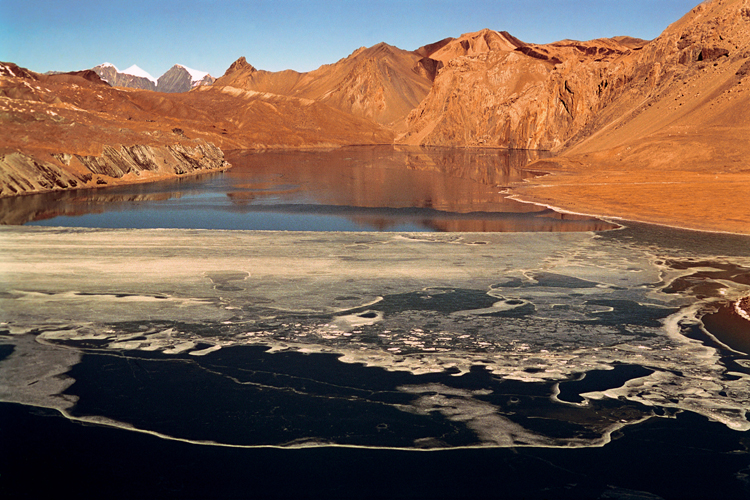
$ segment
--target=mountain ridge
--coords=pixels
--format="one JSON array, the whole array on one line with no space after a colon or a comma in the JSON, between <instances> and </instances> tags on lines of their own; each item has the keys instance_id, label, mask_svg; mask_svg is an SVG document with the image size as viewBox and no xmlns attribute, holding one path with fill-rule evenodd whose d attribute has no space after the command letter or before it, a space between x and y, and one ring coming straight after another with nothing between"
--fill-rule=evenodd
<instances>
[{"instance_id":1,"label":"mountain ridge","mask_svg":"<svg viewBox=\"0 0 750 500\"><path fill-rule=\"evenodd\" d=\"M155 78L135 64L124 70L120 71L115 65L106 62L92 68L103 80L115 87L131 88L170 93L186 92L203 85L211 85L216 80L209 73L192 69L180 64L176 64L159 77Z\"/></svg>"}]
</instances>

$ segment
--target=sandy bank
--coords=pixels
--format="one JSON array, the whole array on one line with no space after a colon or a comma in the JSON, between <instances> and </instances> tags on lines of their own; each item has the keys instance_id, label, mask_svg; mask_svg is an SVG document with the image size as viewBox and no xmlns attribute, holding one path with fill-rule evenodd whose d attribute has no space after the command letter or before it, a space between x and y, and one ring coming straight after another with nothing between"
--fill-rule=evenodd
<instances>
[{"instance_id":1,"label":"sandy bank","mask_svg":"<svg viewBox=\"0 0 750 500\"><path fill-rule=\"evenodd\" d=\"M576 213L636 221L702 231L750 234L750 171L731 172L657 171L632 167L619 170L611 170L604 167L594 168L590 165L566 159L533 163L529 168L550 172L513 188L510 193L515 199L541 204Z\"/></svg>"}]
</instances>

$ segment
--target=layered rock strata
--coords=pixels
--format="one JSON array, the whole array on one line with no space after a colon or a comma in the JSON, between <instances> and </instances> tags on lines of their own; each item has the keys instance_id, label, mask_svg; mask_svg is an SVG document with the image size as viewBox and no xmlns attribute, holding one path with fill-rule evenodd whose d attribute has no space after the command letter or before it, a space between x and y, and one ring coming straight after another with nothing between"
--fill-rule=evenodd
<instances>
[{"instance_id":1,"label":"layered rock strata","mask_svg":"<svg viewBox=\"0 0 750 500\"><path fill-rule=\"evenodd\" d=\"M161 147L139 145L114 147L105 145L101 155L85 155L64 153L52 154L46 161L20 152L0 155L0 197L58 190L98 187L126 182L136 182L226 169L230 166L224 159L223 151L211 144L205 143L193 147L177 144Z\"/></svg>"},{"instance_id":2,"label":"layered rock strata","mask_svg":"<svg viewBox=\"0 0 750 500\"><path fill-rule=\"evenodd\" d=\"M429 94L407 117L407 132L396 141L406 144L438 146L490 146L523 149L559 150L574 136L586 127L590 120L611 99L612 89L622 85L624 79L623 70L636 50L611 39L582 42L565 41L547 45L526 44L506 34L485 30L481 32L468 34L450 42L429 57L442 64Z\"/></svg>"}]
</instances>

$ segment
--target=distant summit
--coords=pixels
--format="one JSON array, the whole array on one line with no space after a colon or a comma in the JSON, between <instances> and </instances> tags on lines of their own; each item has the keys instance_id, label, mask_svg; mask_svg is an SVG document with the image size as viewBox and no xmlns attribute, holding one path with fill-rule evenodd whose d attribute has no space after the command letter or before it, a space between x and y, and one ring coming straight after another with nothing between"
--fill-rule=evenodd
<instances>
[{"instance_id":1,"label":"distant summit","mask_svg":"<svg viewBox=\"0 0 750 500\"><path fill-rule=\"evenodd\" d=\"M180 65L175 65L157 79L135 64L122 71L110 63L104 63L91 69L103 80L113 86L148 90L171 93L186 92L197 86L210 85L216 80L206 72L196 70Z\"/></svg>"},{"instance_id":2,"label":"distant summit","mask_svg":"<svg viewBox=\"0 0 750 500\"><path fill-rule=\"evenodd\" d=\"M123 71L121 71L111 63L106 62L91 69L98 74L100 78L115 87L123 87L150 90L156 90L156 79L140 68L134 65Z\"/></svg>"},{"instance_id":3,"label":"distant summit","mask_svg":"<svg viewBox=\"0 0 750 500\"><path fill-rule=\"evenodd\" d=\"M162 92L186 92L196 87L204 85L211 85L216 79L206 72L196 70L177 64L172 67L158 79L157 83L156 90Z\"/></svg>"}]
</instances>

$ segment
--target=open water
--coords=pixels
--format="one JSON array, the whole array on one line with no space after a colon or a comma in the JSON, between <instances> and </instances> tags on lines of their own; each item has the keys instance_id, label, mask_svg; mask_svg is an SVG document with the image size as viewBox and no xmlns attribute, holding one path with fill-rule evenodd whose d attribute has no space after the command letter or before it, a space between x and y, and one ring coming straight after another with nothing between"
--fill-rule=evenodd
<instances>
[{"instance_id":1,"label":"open water","mask_svg":"<svg viewBox=\"0 0 750 500\"><path fill-rule=\"evenodd\" d=\"M346 231L397 231L420 232L445 231L579 231L607 229L615 226L592 218L559 213L545 208L506 199L502 191L509 186L538 174L522 170L523 166L543 153L526 151L396 148L388 146L342 148L326 151L229 152L227 158L234 167L226 172L182 179L178 182L162 182L92 190L60 192L4 199L1 223L75 227L138 228L191 228L247 230Z\"/></svg>"}]
</instances>

